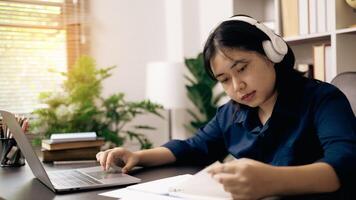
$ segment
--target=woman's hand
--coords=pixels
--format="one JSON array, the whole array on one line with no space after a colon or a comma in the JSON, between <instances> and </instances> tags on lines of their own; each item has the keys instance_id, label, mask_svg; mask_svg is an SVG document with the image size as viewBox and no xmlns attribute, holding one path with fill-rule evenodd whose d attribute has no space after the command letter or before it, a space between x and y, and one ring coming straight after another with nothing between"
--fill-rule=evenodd
<instances>
[{"instance_id":1,"label":"woman's hand","mask_svg":"<svg viewBox=\"0 0 356 200\"><path fill-rule=\"evenodd\" d=\"M131 169L138 164L139 160L139 156L135 154L135 153L120 147L116 148L115 148L104 151L98 152L96 155L97 161L99 161L101 166L102 166L105 171L109 169L111 165L117 165L117 164L121 165L123 174L124 173L126 173Z\"/></svg>"},{"instance_id":2,"label":"woman's hand","mask_svg":"<svg viewBox=\"0 0 356 200\"><path fill-rule=\"evenodd\" d=\"M208 171L208 173L212 174L213 178L222 184L225 190L226 191L231 193L234 200L254 200L273 195L273 191L274 180L272 170L273 172L273 166L269 165L253 160L245 158L244 158L222 164L211 167Z\"/></svg>"}]
</instances>

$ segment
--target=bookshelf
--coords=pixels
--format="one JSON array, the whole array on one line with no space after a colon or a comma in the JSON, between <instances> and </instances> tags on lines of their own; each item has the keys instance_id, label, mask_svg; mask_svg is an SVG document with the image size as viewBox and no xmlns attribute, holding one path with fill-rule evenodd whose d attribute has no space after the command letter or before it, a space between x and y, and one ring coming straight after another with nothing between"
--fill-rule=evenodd
<instances>
[{"instance_id":1,"label":"bookshelf","mask_svg":"<svg viewBox=\"0 0 356 200\"><path fill-rule=\"evenodd\" d=\"M297 4L301 5L303 1L305 2L310 10L313 7L309 1L315 2L316 9L318 9L321 2L325 8L325 23L327 23L325 30L313 31L310 24L311 16L310 12L307 19L308 27L308 33L304 34L300 34L290 35L284 38L294 51L297 64L314 64L314 46L325 44L330 44L331 64L331 71L330 69L326 72L325 77L329 77L326 81L330 82L330 77L333 78L336 75L346 71L356 71L356 61L355 57L356 47L356 12L349 6L347 4L345 0L258 0L251 1L237 0L233 0L233 4L234 14L245 14L253 16L258 20L265 23L270 27L272 27L277 34L283 35L283 8L285 11L285 2ZM300 20L299 9L296 18ZM295 23L295 18L293 18L290 23ZM319 17L318 13L316 13L316 17ZM300 24L296 25L300 28Z\"/></svg>"}]
</instances>

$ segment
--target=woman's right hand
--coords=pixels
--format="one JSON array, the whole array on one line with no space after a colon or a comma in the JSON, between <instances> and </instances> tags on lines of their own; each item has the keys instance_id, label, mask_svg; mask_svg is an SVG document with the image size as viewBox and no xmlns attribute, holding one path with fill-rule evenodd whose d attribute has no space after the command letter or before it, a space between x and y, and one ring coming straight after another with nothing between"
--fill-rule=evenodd
<instances>
[{"instance_id":1,"label":"woman's right hand","mask_svg":"<svg viewBox=\"0 0 356 200\"><path fill-rule=\"evenodd\" d=\"M105 151L98 152L96 155L97 161L99 161L101 166L102 166L105 171L109 169L111 165L116 165L121 162L122 172L126 173L139 163L139 156L133 152L132 152L121 147L117 147L117 148L110 149Z\"/></svg>"}]
</instances>

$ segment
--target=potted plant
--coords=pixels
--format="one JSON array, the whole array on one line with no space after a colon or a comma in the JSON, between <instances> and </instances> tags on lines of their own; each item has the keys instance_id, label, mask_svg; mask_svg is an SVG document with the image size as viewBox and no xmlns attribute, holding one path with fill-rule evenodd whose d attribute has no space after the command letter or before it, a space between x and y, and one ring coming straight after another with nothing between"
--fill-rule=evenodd
<instances>
[{"instance_id":1,"label":"potted plant","mask_svg":"<svg viewBox=\"0 0 356 200\"><path fill-rule=\"evenodd\" d=\"M187 91L187 95L189 99L195 107L192 109L186 109L192 119L189 124L185 125L186 129L193 133L199 128L204 125L213 118L216 113L216 109L221 98L225 96L225 92L220 92L215 96L213 90L217 83L216 81L212 80L209 76L205 71L203 57L202 53L199 53L196 58L185 58L185 64L191 74L184 76L188 82L186 86Z\"/></svg>"},{"instance_id":2,"label":"potted plant","mask_svg":"<svg viewBox=\"0 0 356 200\"><path fill-rule=\"evenodd\" d=\"M115 67L109 67L101 69L97 69L94 60L88 56L83 56L78 59L74 67L69 70L68 73L61 73L65 78L61 91L51 92L44 92L40 94L40 100L44 107L33 111L33 118L30 125L32 132L39 134L39 139L45 138L49 138L52 133L84 132L91 131L95 131L97 135L117 146L122 145L127 139L136 140L140 143L142 149L150 148L153 144L139 131L146 130L153 130L156 128L145 125L138 125L134 126L129 129L126 128L127 123L131 121L138 115L150 113L159 117L162 117L159 112L162 108L162 106L151 102L147 100L136 102L126 101L123 93L117 93L105 98L101 96L102 86L102 81L111 76L110 71Z\"/></svg>"}]
</instances>

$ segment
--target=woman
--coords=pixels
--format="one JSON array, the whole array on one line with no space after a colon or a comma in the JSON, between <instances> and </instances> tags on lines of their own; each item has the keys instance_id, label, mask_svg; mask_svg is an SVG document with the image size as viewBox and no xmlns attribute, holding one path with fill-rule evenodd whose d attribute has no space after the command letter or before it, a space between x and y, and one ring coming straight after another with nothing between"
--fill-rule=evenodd
<instances>
[{"instance_id":1,"label":"woman","mask_svg":"<svg viewBox=\"0 0 356 200\"><path fill-rule=\"evenodd\" d=\"M220 24L210 35L204 47L205 68L212 78L220 82L231 101L220 107L215 116L207 125L198 130L196 135L186 140L173 140L158 148L133 152L120 148L112 149L98 154L98 160L105 169L117 159L122 159L125 163L122 171L126 172L136 165L151 166L172 163L202 164L207 165L217 160L221 160L229 153L238 159L213 167L208 170L216 180L223 184L225 190L231 193L234 199L258 199L270 196L284 196L304 194L325 194L317 195L299 196L303 199L333 198L342 199L350 199L352 194L350 187L356 177L353 171L356 167L356 134L355 117L344 94L332 85L303 77L293 69L295 59L292 51L284 41L269 29L248 16L234 16Z\"/></svg>"}]
</instances>

